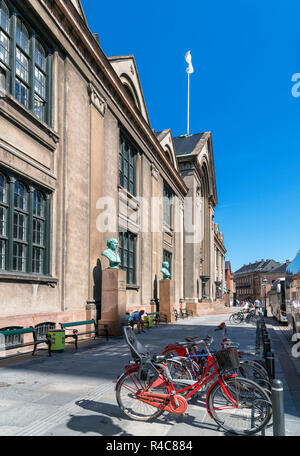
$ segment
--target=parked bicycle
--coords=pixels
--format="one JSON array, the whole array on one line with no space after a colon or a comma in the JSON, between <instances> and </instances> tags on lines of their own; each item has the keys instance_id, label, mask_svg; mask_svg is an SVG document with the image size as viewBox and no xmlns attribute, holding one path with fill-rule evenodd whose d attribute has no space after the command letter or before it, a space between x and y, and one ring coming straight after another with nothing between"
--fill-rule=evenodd
<instances>
[{"instance_id":1,"label":"parked bicycle","mask_svg":"<svg viewBox=\"0 0 300 456\"><path fill-rule=\"evenodd\" d=\"M254 323L257 321L258 317L255 310L250 310L249 312L245 312L242 310L240 311L230 315L229 320L231 324L239 324L243 322L248 323Z\"/></svg>"},{"instance_id":2,"label":"parked bicycle","mask_svg":"<svg viewBox=\"0 0 300 456\"><path fill-rule=\"evenodd\" d=\"M200 337L186 337L184 342L178 342L175 344L170 344L165 347L162 354L172 356L181 361L186 368L190 371L192 378L196 379L203 374L205 366L205 358L208 356L205 350L200 350L193 343L198 341ZM239 345L226 337L223 337L221 344L221 348L224 349L231 347L237 348L240 365L237 373L240 377L244 377L253 380L266 389L269 394L271 393L271 384L270 384L267 371L260 361L252 358L254 353L242 351L238 349ZM214 330L217 331L224 330L224 336L226 336L227 328L225 323L223 322ZM213 340L209 335L204 339L211 348ZM210 348L211 354L217 351ZM189 346L185 346L185 342L189 342Z\"/></svg>"},{"instance_id":3,"label":"parked bicycle","mask_svg":"<svg viewBox=\"0 0 300 456\"><path fill-rule=\"evenodd\" d=\"M195 394L209 382L214 379L206 395L206 408L210 417L223 429L237 435L248 435L257 433L265 427L269 421L272 413L270 400L266 391L253 381L227 372L233 369L238 369L240 364L236 348L230 347L212 354L206 341L202 340L192 343L195 346L202 345L207 353L204 374L196 381L192 379L174 379L171 375L167 365L167 355L152 355L139 343L131 327L124 327L124 335L131 352L134 362L126 366L125 371L119 378L116 385L116 397L118 405L127 416L133 419L147 421L155 419L165 412L176 414L184 414L189 406L187 400ZM180 343L184 349L190 347L191 342Z\"/></svg>"}]
</instances>

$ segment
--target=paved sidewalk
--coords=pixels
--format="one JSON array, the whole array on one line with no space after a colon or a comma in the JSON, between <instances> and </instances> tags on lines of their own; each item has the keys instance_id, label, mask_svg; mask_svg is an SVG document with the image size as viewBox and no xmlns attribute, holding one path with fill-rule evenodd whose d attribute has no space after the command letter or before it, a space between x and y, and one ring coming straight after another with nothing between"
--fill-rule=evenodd
<instances>
[{"instance_id":1,"label":"paved sidewalk","mask_svg":"<svg viewBox=\"0 0 300 456\"><path fill-rule=\"evenodd\" d=\"M35 357L28 356L17 359L0 361L0 436L7 436L199 436L223 436L224 434L206 412L204 398L200 397L196 403L189 402L188 416L184 418L166 414L151 423L132 421L121 412L116 402L113 381L123 372L125 364L130 360L129 349L122 338L107 342L103 340L80 344L78 351L70 347L62 353L54 353L50 359L45 351L39 351ZM216 325L223 321L228 322L228 316L219 316L198 317L186 320L180 320L175 324L161 325L157 328L152 328L138 336L143 344L147 346L152 353L160 353L165 345L180 340L189 335L205 336L209 334L215 338L214 346L219 347L222 333L213 331ZM229 337L240 342L243 349L253 350L255 343L255 326L243 324L229 327ZM285 398L287 409L288 435L300 435L300 419L286 384ZM272 435L272 423L261 435ZM279 361L276 367L284 378Z\"/></svg>"}]
</instances>

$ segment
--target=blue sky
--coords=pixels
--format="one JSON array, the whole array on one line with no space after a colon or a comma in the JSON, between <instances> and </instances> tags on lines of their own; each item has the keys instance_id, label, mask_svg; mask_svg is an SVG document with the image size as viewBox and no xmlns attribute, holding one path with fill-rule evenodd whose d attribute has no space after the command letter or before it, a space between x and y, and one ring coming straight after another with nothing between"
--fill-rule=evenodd
<instances>
[{"instance_id":1,"label":"blue sky","mask_svg":"<svg viewBox=\"0 0 300 456\"><path fill-rule=\"evenodd\" d=\"M194 73L191 77L190 134L206 131L212 131L218 198L215 218L224 234L227 257L234 271L247 262L271 258L281 262L295 257L300 245L300 99L292 96L292 75L300 72L300 39L299 34L300 2L293 0L288 2L264 0L217 0L208 2L202 0L141 2L136 0L107 2L96 0L81 0L91 31L99 34L101 46L107 56L134 54L136 61L152 128L158 131L170 127L174 137L187 132L187 81L185 53L191 50Z\"/></svg>"}]
</instances>

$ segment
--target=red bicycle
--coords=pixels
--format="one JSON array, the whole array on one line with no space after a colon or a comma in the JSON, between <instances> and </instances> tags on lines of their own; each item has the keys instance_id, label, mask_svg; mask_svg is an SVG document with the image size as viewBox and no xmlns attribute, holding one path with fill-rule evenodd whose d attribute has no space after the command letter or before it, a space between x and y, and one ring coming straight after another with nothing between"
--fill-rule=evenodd
<instances>
[{"instance_id":1,"label":"red bicycle","mask_svg":"<svg viewBox=\"0 0 300 456\"><path fill-rule=\"evenodd\" d=\"M219 326L216 327L215 331L223 331L223 338L221 344L223 350L230 347L237 347L240 364L237 374L241 377L246 377L256 382L270 393L271 387L269 380L267 371L260 361L254 358L252 353L242 351L238 349L239 345L227 338L227 329L226 325L223 321ZM190 343L187 347L183 347L181 343L170 344L166 346L162 352L163 355L174 356L178 359L185 358L184 364L190 371L193 378L196 378L203 375L203 369L205 365L205 358L207 354L204 350L200 351L196 344L192 343L200 339L197 337L186 337L185 340ZM209 346L212 343L213 339L208 336L205 340Z\"/></svg>"},{"instance_id":2,"label":"red bicycle","mask_svg":"<svg viewBox=\"0 0 300 456\"><path fill-rule=\"evenodd\" d=\"M172 377L168 368L168 359L163 355L153 356L140 344L131 328L124 327L125 338L134 359L134 363L127 366L124 373L119 377L116 386L116 397L119 407L131 419L147 421L155 419L165 412L177 414L184 414L188 407L187 400L200 390L207 383L214 379L216 380L207 391L206 400L206 408L210 417L221 427L225 430L237 435L248 435L257 433L265 427L269 421L272 413L270 400L265 390L253 381L233 375L225 375L226 369L236 369L239 364L239 360L236 349L232 347L216 352L213 357L204 339L193 345L204 345L208 355L205 370L201 378L196 381L191 379L177 378ZM183 348L189 347L189 342L180 343Z\"/></svg>"}]
</instances>

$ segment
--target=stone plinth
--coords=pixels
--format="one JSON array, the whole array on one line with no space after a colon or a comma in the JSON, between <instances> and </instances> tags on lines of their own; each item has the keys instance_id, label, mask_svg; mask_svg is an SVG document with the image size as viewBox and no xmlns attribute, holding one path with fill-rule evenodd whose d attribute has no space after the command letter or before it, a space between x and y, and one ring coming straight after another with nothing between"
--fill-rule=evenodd
<instances>
[{"instance_id":1,"label":"stone plinth","mask_svg":"<svg viewBox=\"0 0 300 456\"><path fill-rule=\"evenodd\" d=\"M173 323L175 320L175 318L173 310L175 306L175 295L174 280L160 280L159 285L159 311L167 315L167 321Z\"/></svg>"},{"instance_id":2,"label":"stone plinth","mask_svg":"<svg viewBox=\"0 0 300 456\"><path fill-rule=\"evenodd\" d=\"M115 269L107 269L102 272L102 289L101 312L101 319L99 323L108 325L110 335L118 336L123 334L122 331L122 326L126 324L125 313L126 315L126 271Z\"/></svg>"}]
</instances>

